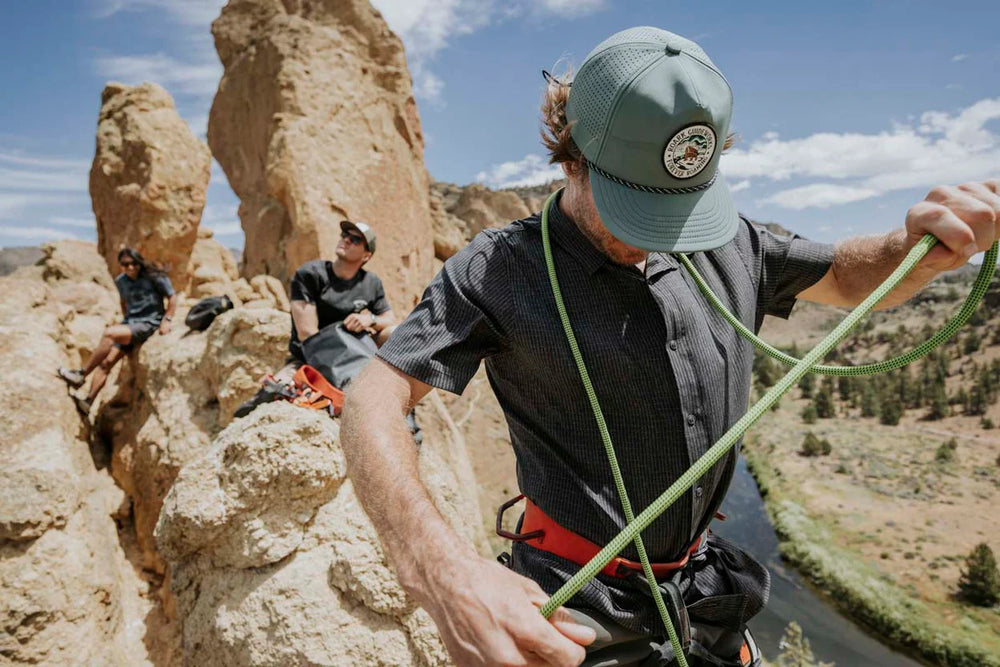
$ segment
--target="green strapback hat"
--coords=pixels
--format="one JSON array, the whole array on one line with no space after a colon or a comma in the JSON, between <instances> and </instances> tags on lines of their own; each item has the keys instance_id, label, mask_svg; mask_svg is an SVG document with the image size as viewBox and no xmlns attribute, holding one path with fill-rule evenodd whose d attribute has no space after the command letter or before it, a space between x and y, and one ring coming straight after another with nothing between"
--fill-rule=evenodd
<instances>
[{"instance_id":1,"label":"green strapback hat","mask_svg":"<svg viewBox=\"0 0 1000 667\"><path fill-rule=\"evenodd\" d=\"M732 240L740 223L730 193L717 168L730 123L733 99L729 84L700 47L692 41L655 27L638 27L622 31L605 40L589 54L573 80L566 110L573 138L587 160L594 201L604 224L618 240L649 251L694 251L714 249Z\"/></svg>"}]
</instances>

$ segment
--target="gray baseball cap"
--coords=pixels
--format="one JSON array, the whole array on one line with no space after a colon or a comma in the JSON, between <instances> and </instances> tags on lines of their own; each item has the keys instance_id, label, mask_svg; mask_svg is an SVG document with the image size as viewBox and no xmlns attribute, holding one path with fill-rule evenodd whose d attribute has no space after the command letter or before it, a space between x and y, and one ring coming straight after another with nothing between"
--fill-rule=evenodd
<instances>
[{"instance_id":1,"label":"gray baseball cap","mask_svg":"<svg viewBox=\"0 0 1000 667\"><path fill-rule=\"evenodd\" d=\"M654 27L635 27L612 35L589 53L572 82L567 107L573 139L587 160L591 187L598 212L609 231L621 241L646 250L687 252L713 249L728 243L738 230L739 218L729 191L717 168L732 116L733 96L727 81L698 44L680 36Z\"/></svg>"},{"instance_id":2,"label":"gray baseball cap","mask_svg":"<svg viewBox=\"0 0 1000 667\"><path fill-rule=\"evenodd\" d=\"M367 223L344 220L340 222L340 226L343 231L351 230L359 233L365 238L367 250L374 255L376 248L376 235L373 229Z\"/></svg>"}]
</instances>

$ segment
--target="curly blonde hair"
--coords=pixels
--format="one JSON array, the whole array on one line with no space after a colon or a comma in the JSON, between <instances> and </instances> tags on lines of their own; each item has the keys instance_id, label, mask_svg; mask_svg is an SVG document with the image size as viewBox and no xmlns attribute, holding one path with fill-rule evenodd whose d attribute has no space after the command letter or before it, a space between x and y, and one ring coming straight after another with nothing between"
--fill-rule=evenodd
<instances>
[{"instance_id":1,"label":"curly blonde hair","mask_svg":"<svg viewBox=\"0 0 1000 667\"><path fill-rule=\"evenodd\" d=\"M550 164L568 164L585 172L587 168L587 161L573 139L571 132L572 124L567 119L566 110L572 83L572 72L568 69L560 77L543 70L543 75L547 83L541 106L541 129L542 141L548 151ZM723 153L735 144L737 137L735 133L729 132L723 145Z\"/></svg>"}]
</instances>

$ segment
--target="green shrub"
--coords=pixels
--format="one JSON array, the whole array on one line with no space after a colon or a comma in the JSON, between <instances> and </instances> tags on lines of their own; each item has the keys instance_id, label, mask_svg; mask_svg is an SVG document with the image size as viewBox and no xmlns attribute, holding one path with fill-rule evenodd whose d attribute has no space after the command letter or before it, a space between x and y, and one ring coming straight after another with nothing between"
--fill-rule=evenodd
<instances>
[{"instance_id":1,"label":"green shrub","mask_svg":"<svg viewBox=\"0 0 1000 667\"><path fill-rule=\"evenodd\" d=\"M956 457L955 455L957 448L957 440L953 438L947 442L940 445L935 454L935 461L942 463L949 463L954 461Z\"/></svg>"},{"instance_id":2,"label":"green shrub","mask_svg":"<svg viewBox=\"0 0 1000 667\"><path fill-rule=\"evenodd\" d=\"M832 451L832 444L826 439L820 439L815 434L810 431L805 435L800 452L803 456L812 457L823 455L829 455Z\"/></svg>"},{"instance_id":3,"label":"green shrub","mask_svg":"<svg viewBox=\"0 0 1000 667\"><path fill-rule=\"evenodd\" d=\"M995 428L994 422L990 418L984 417L981 420L981 427L985 430L991 430Z\"/></svg>"},{"instance_id":4,"label":"green shrub","mask_svg":"<svg viewBox=\"0 0 1000 667\"><path fill-rule=\"evenodd\" d=\"M805 407L800 413L802 418L805 423L810 424L815 424L817 420L817 413L816 409L814 405L810 404Z\"/></svg>"},{"instance_id":5,"label":"green shrub","mask_svg":"<svg viewBox=\"0 0 1000 667\"><path fill-rule=\"evenodd\" d=\"M991 548L985 543L979 543L966 558L965 565L959 581L959 589L961 597L974 605L986 607L996 605L1000 600L1000 571L997 566L997 561Z\"/></svg>"},{"instance_id":6,"label":"green shrub","mask_svg":"<svg viewBox=\"0 0 1000 667\"><path fill-rule=\"evenodd\" d=\"M882 403L879 410L879 414L880 422L885 425L898 425L903 412L902 406L898 396L891 393Z\"/></svg>"}]
</instances>

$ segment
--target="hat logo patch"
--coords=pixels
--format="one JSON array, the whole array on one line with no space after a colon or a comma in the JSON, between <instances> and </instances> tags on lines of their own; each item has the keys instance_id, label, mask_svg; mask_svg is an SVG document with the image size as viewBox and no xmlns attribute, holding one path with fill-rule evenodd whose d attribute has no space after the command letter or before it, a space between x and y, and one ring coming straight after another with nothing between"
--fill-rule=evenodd
<instances>
[{"instance_id":1,"label":"hat logo patch","mask_svg":"<svg viewBox=\"0 0 1000 667\"><path fill-rule=\"evenodd\" d=\"M686 179L691 178L703 171L713 157L716 144L716 134L710 126L702 124L694 124L686 127L676 133L669 141L663 155L664 164L668 172L677 179Z\"/></svg>"}]
</instances>

